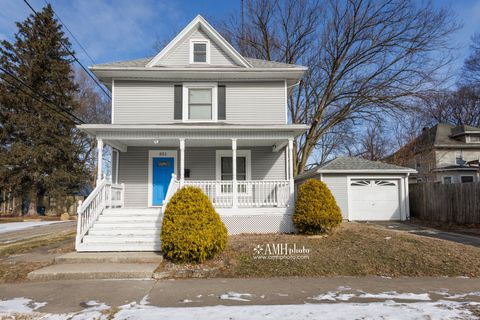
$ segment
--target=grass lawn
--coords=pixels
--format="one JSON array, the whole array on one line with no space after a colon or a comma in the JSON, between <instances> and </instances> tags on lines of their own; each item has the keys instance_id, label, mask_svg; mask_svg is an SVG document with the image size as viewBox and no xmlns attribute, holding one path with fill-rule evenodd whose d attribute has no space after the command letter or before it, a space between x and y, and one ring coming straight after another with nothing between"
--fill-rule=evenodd
<instances>
[{"instance_id":1,"label":"grass lawn","mask_svg":"<svg viewBox=\"0 0 480 320\"><path fill-rule=\"evenodd\" d=\"M55 254L69 252L74 250L74 246L75 232L69 231L55 234L40 236L8 244L0 244L0 283L26 281L28 273L39 268L52 264Z\"/></svg>"},{"instance_id":2,"label":"grass lawn","mask_svg":"<svg viewBox=\"0 0 480 320\"><path fill-rule=\"evenodd\" d=\"M34 216L14 217L0 216L0 224L3 223L21 222L30 221L60 221L60 217L58 216L38 216L34 217Z\"/></svg>"},{"instance_id":3,"label":"grass lawn","mask_svg":"<svg viewBox=\"0 0 480 320\"><path fill-rule=\"evenodd\" d=\"M383 229L375 226L355 223L343 223L341 227L331 234L322 236L309 236L278 234L260 235L242 235L230 236L227 249L217 258L202 265L175 265L169 262L165 262L159 266L159 271L177 268L210 268L216 265L221 267L216 276L229 277L269 277L292 276L363 276L370 275L395 277L402 276L461 276L476 277L480 276L480 248L455 243L396 231ZM254 248L258 245L264 245L268 243L287 243L290 248L295 244L299 248L304 247L311 250L308 255L309 259L301 260L262 260L254 259Z\"/></svg>"}]
</instances>

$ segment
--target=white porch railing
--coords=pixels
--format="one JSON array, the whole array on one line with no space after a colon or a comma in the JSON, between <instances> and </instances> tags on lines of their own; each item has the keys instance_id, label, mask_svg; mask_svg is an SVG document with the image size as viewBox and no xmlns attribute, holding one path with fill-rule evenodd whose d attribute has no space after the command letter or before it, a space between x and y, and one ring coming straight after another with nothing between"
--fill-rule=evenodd
<instances>
[{"instance_id":1,"label":"white porch railing","mask_svg":"<svg viewBox=\"0 0 480 320\"><path fill-rule=\"evenodd\" d=\"M226 181L204 180L187 180L184 182L184 186L192 186L200 188L210 199L215 207L231 207L233 202L232 191L232 181Z\"/></svg>"},{"instance_id":2,"label":"white porch railing","mask_svg":"<svg viewBox=\"0 0 480 320\"><path fill-rule=\"evenodd\" d=\"M248 180L246 181L237 181L237 199L238 207L287 207L289 202L289 180ZM224 208L232 207L233 203L233 181L200 180L184 180L184 186L192 186L200 188L210 199L215 207ZM169 197L165 197L165 203L168 203ZM178 190L179 185L179 181L175 181Z\"/></svg>"},{"instance_id":3,"label":"white porch railing","mask_svg":"<svg viewBox=\"0 0 480 320\"><path fill-rule=\"evenodd\" d=\"M166 206L171 197L173 196L178 189L179 187L179 183L176 179L176 175L174 174L173 173L166 193L166 194L162 204L162 213L164 213L166 208Z\"/></svg>"},{"instance_id":4,"label":"white porch railing","mask_svg":"<svg viewBox=\"0 0 480 320\"><path fill-rule=\"evenodd\" d=\"M81 242L83 238L105 208L118 208L124 206L124 184L113 184L105 179L104 178L90 194L84 202L80 201L79 202L77 210L77 226L76 245L78 246Z\"/></svg>"}]
</instances>

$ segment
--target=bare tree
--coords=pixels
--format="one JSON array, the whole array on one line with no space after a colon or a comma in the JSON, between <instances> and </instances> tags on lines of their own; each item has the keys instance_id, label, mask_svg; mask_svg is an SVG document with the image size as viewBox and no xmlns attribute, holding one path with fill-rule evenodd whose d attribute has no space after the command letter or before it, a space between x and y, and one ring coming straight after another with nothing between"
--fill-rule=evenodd
<instances>
[{"instance_id":1,"label":"bare tree","mask_svg":"<svg viewBox=\"0 0 480 320\"><path fill-rule=\"evenodd\" d=\"M455 125L468 125L478 127L480 126L480 87L470 86L464 85L453 91L441 91L427 95L423 98L421 106L419 109L419 114L423 117L425 122L428 126L432 126L438 123L449 123Z\"/></svg>"},{"instance_id":2,"label":"bare tree","mask_svg":"<svg viewBox=\"0 0 480 320\"><path fill-rule=\"evenodd\" d=\"M77 115L87 123L111 123L111 111L109 99L99 91L94 83L83 70L78 70L75 79L78 86L78 91L76 95L76 100L78 103ZM83 153L82 158L83 163L90 173L93 182L96 171L95 168L96 158L97 156L95 151L96 145L95 139L92 139L85 134L77 131L75 135L74 134L75 143L82 146ZM104 159L108 162L110 159Z\"/></svg>"},{"instance_id":3,"label":"bare tree","mask_svg":"<svg viewBox=\"0 0 480 320\"><path fill-rule=\"evenodd\" d=\"M362 136L360 140L360 150L359 155L363 158L368 160L377 161L382 160L392 152L392 146L390 140L387 135L381 123L375 123L367 128L366 132Z\"/></svg>"},{"instance_id":4,"label":"bare tree","mask_svg":"<svg viewBox=\"0 0 480 320\"><path fill-rule=\"evenodd\" d=\"M395 0L378 1L372 0L346 0L342 1L326 0L320 3L307 1L282 1L250 0L247 4L244 29L240 31L241 24L233 22L226 24L225 34L243 45L242 51L245 55L265 59L306 65L310 69L289 98L289 116L292 123L306 123L312 125L307 133L296 140L295 173L301 173L321 141L323 136L345 122L355 123L382 118L383 114L411 108L413 100L427 90L426 84L434 80L437 71L450 62L450 55L431 55L448 47L448 37L457 27L449 12L443 9L435 9L430 3L420 4L415 1Z\"/></svg>"},{"instance_id":5,"label":"bare tree","mask_svg":"<svg viewBox=\"0 0 480 320\"><path fill-rule=\"evenodd\" d=\"M471 52L467 58L464 63L463 72L462 76L463 76L462 82L468 84L472 84L480 87L480 33L477 33L472 37Z\"/></svg>"}]
</instances>

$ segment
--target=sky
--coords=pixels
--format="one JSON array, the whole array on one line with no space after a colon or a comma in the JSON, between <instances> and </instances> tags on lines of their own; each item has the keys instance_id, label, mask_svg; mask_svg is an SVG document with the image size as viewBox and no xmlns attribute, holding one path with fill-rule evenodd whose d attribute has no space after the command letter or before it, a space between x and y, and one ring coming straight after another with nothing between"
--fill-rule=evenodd
<instances>
[{"instance_id":1,"label":"sky","mask_svg":"<svg viewBox=\"0 0 480 320\"><path fill-rule=\"evenodd\" d=\"M227 16L240 13L240 0L167 0L28 0L36 10L40 10L49 1L60 18L72 32L91 57L95 63L101 63L139 58L155 55L154 44L170 39L192 20L197 14L201 14L214 25L216 21L224 20ZM468 53L468 49L471 35L475 32L480 32L480 0L433 0L434 5L438 7L448 7L452 10L463 27L452 36L452 42L459 49L452 69L459 69ZM0 0L0 40L6 39L11 41L16 30L15 22L24 20L30 12L23 0ZM82 51L77 43L71 39L74 48L80 61L87 66L93 64L87 55Z\"/></svg>"}]
</instances>

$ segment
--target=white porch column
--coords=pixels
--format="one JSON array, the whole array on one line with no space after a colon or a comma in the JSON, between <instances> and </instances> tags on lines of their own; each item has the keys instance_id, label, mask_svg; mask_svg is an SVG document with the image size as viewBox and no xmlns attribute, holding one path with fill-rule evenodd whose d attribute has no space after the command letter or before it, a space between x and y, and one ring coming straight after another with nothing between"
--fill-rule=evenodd
<instances>
[{"instance_id":1,"label":"white porch column","mask_svg":"<svg viewBox=\"0 0 480 320\"><path fill-rule=\"evenodd\" d=\"M238 206L238 197L237 176L237 141L236 139L232 139L232 188L233 188L232 193L233 198L232 199L232 208L237 208Z\"/></svg>"},{"instance_id":2,"label":"white porch column","mask_svg":"<svg viewBox=\"0 0 480 320\"><path fill-rule=\"evenodd\" d=\"M185 151L185 140L186 139L182 138L180 140L180 188L183 187L184 183L184 176L185 168L184 170L185 164L185 155L184 157Z\"/></svg>"},{"instance_id":3,"label":"white porch column","mask_svg":"<svg viewBox=\"0 0 480 320\"><path fill-rule=\"evenodd\" d=\"M103 140L101 139L97 139L97 185L99 185L103 177L102 178L103 172L102 174L103 160Z\"/></svg>"},{"instance_id":4,"label":"white porch column","mask_svg":"<svg viewBox=\"0 0 480 320\"><path fill-rule=\"evenodd\" d=\"M293 206L294 196L294 187L293 168L293 139L289 139L288 142L288 166L289 164L288 173L289 184L290 202L291 206Z\"/></svg>"}]
</instances>

